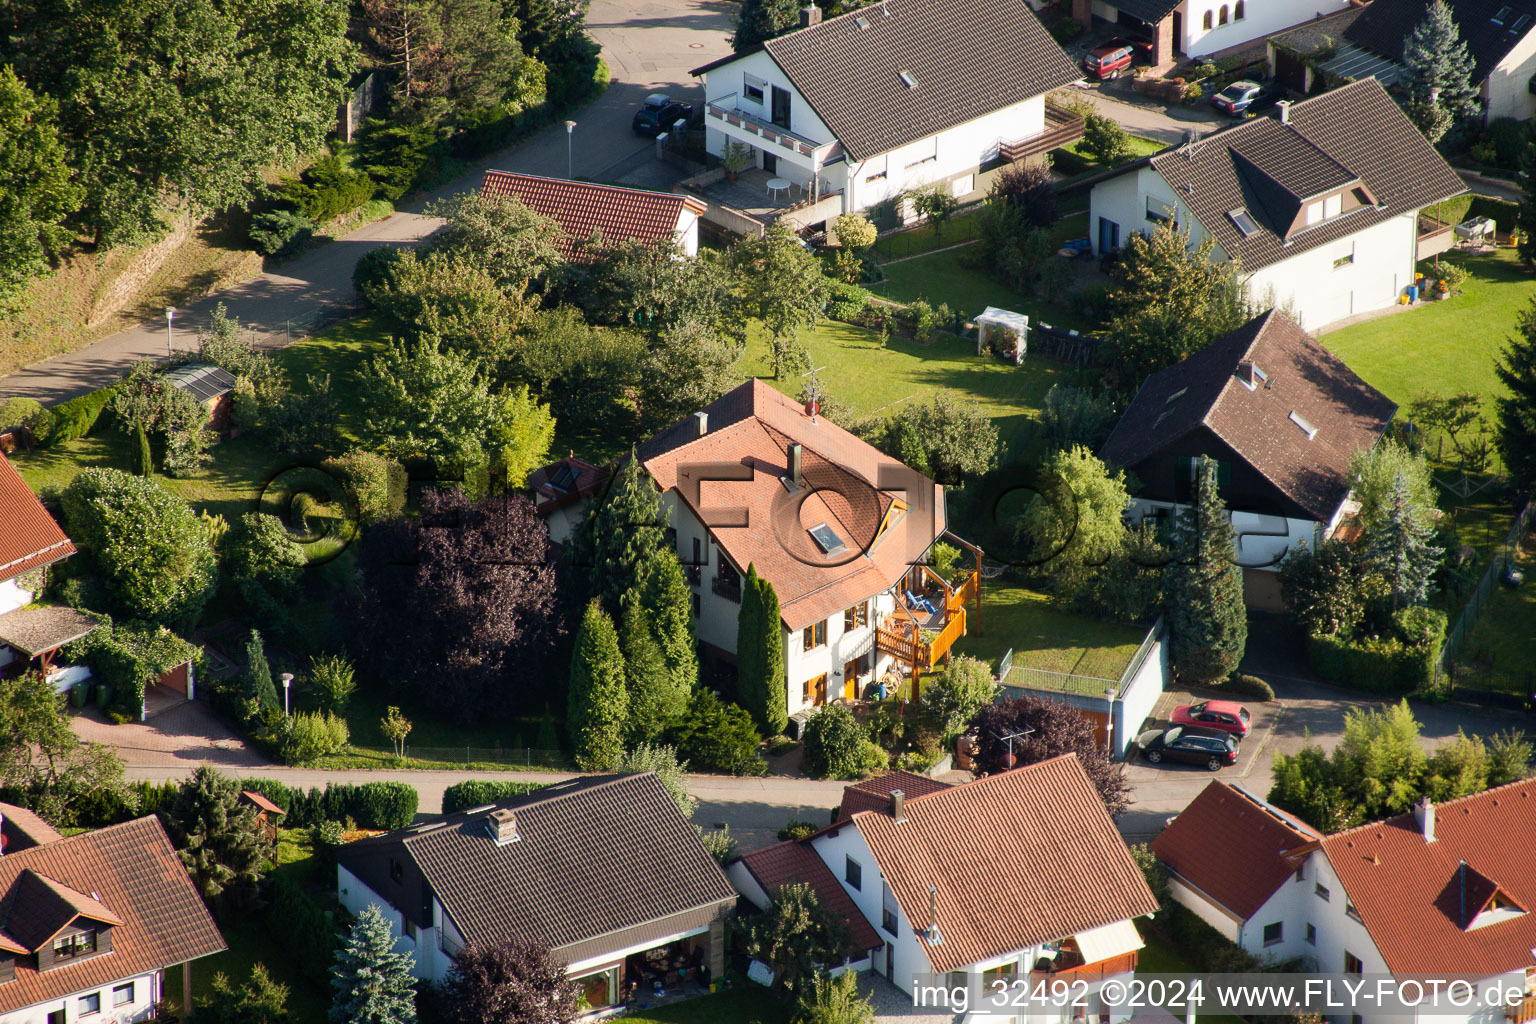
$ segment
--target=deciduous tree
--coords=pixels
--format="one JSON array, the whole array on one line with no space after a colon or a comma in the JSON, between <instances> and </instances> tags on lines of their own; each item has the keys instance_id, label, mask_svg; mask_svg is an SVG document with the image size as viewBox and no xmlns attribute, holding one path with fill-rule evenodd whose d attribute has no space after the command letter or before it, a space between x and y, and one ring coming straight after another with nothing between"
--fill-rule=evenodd
<instances>
[{"instance_id":1,"label":"deciduous tree","mask_svg":"<svg viewBox=\"0 0 1536 1024\"><path fill-rule=\"evenodd\" d=\"M1215 461L1203 456L1198 468L1197 492L1192 502L1179 508L1173 544L1173 561L1166 575L1165 605L1171 636L1172 659L1182 675L1192 681L1215 682L1234 671L1243 656L1247 635L1246 609L1243 600L1241 571L1236 563L1235 533L1217 489L1217 467Z\"/></svg>"},{"instance_id":2,"label":"deciduous tree","mask_svg":"<svg viewBox=\"0 0 1536 1024\"><path fill-rule=\"evenodd\" d=\"M1509 393L1495 398L1497 417L1497 446L1512 481L1527 492L1536 487L1536 298L1517 314L1518 337L1510 338L1495 365L1495 372ZM1536 184L1536 175L1527 179Z\"/></svg>"},{"instance_id":3,"label":"deciduous tree","mask_svg":"<svg viewBox=\"0 0 1536 1024\"><path fill-rule=\"evenodd\" d=\"M732 45L735 52L740 53L756 48L766 41L790 30L798 25L800 8L797 0L745 0L737 12L735 31L732 37Z\"/></svg>"},{"instance_id":4,"label":"deciduous tree","mask_svg":"<svg viewBox=\"0 0 1536 1024\"><path fill-rule=\"evenodd\" d=\"M802 882L788 882L772 893L773 902L763 916L748 927L746 945L748 956L768 964L776 970L777 980L792 995L799 995L818 973L818 965L841 962L848 940L847 925L823 905L812 886Z\"/></svg>"},{"instance_id":5,"label":"deciduous tree","mask_svg":"<svg viewBox=\"0 0 1536 1024\"><path fill-rule=\"evenodd\" d=\"M530 210L515 198L487 196L466 192L429 204L427 215L445 219L445 225L434 233L427 247L429 252L445 253L456 261L479 267L494 278L509 297L520 300L534 280L543 278L563 260L554 240L563 232L555 222Z\"/></svg>"},{"instance_id":6,"label":"deciduous tree","mask_svg":"<svg viewBox=\"0 0 1536 1024\"><path fill-rule=\"evenodd\" d=\"M787 225L776 222L762 237L742 239L730 248L729 260L737 279L737 286L743 312L761 321L772 339L792 339L800 329L814 326L822 310L828 284L820 262Z\"/></svg>"},{"instance_id":7,"label":"deciduous tree","mask_svg":"<svg viewBox=\"0 0 1536 1024\"><path fill-rule=\"evenodd\" d=\"M1076 445L1049 455L1041 465L1042 487L1026 507L1020 526L1030 542L1031 559L1038 560L1057 599L1070 605L1080 604L1092 594L1100 580L1103 568L1124 548L1127 532L1123 517L1131 502L1123 470L1112 471L1087 448Z\"/></svg>"},{"instance_id":8,"label":"deciduous tree","mask_svg":"<svg viewBox=\"0 0 1536 1024\"><path fill-rule=\"evenodd\" d=\"M79 205L85 192L72 177L57 125L57 103L49 96L36 96L8 65L0 69L0 307L7 306L26 281L45 272L71 238L64 221Z\"/></svg>"},{"instance_id":9,"label":"deciduous tree","mask_svg":"<svg viewBox=\"0 0 1536 1024\"><path fill-rule=\"evenodd\" d=\"M1427 460L1420 454L1392 438L1385 438L1371 449L1357 451L1350 460L1349 477L1353 496L1361 506L1356 518L1367 531L1381 522L1387 514L1400 482L1404 488L1408 504L1416 520L1428 524L1434 516L1436 490Z\"/></svg>"},{"instance_id":10,"label":"deciduous tree","mask_svg":"<svg viewBox=\"0 0 1536 1024\"><path fill-rule=\"evenodd\" d=\"M995 774L1069 753L1075 754L1112 816L1122 814L1128 804L1128 787L1119 766L1110 761L1104 745L1096 738L1092 724L1075 709L1063 703L1027 695L1022 697L984 705L971 721L971 729L978 737L981 747L974 769L978 776Z\"/></svg>"},{"instance_id":11,"label":"deciduous tree","mask_svg":"<svg viewBox=\"0 0 1536 1024\"><path fill-rule=\"evenodd\" d=\"M28 806L58 827L75 824L75 811L82 801L97 799L110 802L124 791L122 762L114 750L101 744L84 744L74 735L64 711L65 697L39 674L31 672L0 679L0 783L25 795Z\"/></svg>"},{"instance_id":12,"label":"deciduous tree","mask_svg":"<svg viewBox=\"0 0 1536 1024\"><path fill-rule=\"evenodd\" d=\"M513 938L494 943L474 940L456 955L442 986L446 1024L572 1024L579 1012L576 987L566 973L563 963L550 953L549 946Z\"/></svg>"}]
</instances>

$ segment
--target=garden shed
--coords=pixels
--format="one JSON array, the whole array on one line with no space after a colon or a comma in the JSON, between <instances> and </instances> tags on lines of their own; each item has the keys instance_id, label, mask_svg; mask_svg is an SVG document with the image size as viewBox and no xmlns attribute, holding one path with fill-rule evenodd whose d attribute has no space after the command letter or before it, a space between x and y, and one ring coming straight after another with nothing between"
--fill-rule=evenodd
<instances>
[{"instance_id":1,"label":"garden shed","mask_svg":"<svg viewBox=\"0 0 1536 1024\"><path fill-rule=\"evenodd\" d=\"M223 433L230 427L231 394L237 381L233 374L216 365L198 362L191 362L176 367L166 372L165 377L168 382L192 395L208 413L207 429Z\"/></svg>"},{"instance_id":2,"label":"garden shed","mask_svg":"<svg viewBox=\"0 0 1536 1024\"><path fill-rule=\"evenodd\" d=\"M978 342L977 354L984 352L990 340L996 351L1012 360L1016 365L1021 364L1026 353L1029 316L1016 312L989 306L976 319Z\"/></svg>"}]
</instances>

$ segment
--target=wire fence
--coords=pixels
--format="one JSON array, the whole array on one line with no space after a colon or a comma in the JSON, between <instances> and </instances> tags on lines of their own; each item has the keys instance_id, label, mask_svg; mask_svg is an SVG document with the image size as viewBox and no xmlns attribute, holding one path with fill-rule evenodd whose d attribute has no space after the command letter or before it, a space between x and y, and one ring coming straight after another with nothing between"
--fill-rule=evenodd
<instances>
[{"instance_id":1,"label":"wire fence","mask_svg":"<svg viewBox=\"0 0 1536 1024\"><path fill-rule=\"evenodd\" d=\"M482 748L466 746L460 747L433 747L406 744L404 757L415 760L466 764L497 764L552 768L564 770L571 766L564 751L527 747L504 747ZM397 756L392 748L352 747L359 753L378 756L382 759L392 759Z\"/></svg>"},{"instance_id":2,"label":"wire fence","mask_svg":"<svg viewBox=\"0 0 1536 1024\"><path fill-rule=\"evenodd\" d=\"M1164 634L1164 621L1160 616L1153 624L1117 679L1082 673L1066 673L1013 664L1015 652L1010 648L999 662L998 679L1006 691L1038 690L1105 699L1109 690L1119 697L1136 677ZM1018 693L1007 693L1011 697Z\"/></svg>"},{"instance_id":3,"label":"wire fence","mask_svg":"<svg viewBox=\"0 0 1536 1024\"><path fill-rule=\"evenodd\" d=\"M1447 637L1443 647L1440 669L1449 673L1463 643L1475 625L1480 613L1493 593L1493 589L1509 568L1521 543L1529 529L1536 502L1528 502L1521 510L1492 559Z\"/></svg>"}]
</instances>

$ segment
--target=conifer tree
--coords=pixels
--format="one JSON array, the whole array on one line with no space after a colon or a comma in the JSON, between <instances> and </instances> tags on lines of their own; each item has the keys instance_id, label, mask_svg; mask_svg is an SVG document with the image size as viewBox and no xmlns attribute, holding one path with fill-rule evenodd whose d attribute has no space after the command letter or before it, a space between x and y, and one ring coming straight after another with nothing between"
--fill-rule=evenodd
<instances>
[{"instance_id":1,"label":"conifer tree","mask_svg":"<svg viewBox=\"0 0 1536 1024\"><path fill-rule=\"evenodd\" d=\"M1400 471L1396 477L1380 522L1367 535L1367 549L1371 560L1380 570L1390 586L1394 608L1424 603L1432 589L1431 579L1444 550L1433 543L1434 527L1417 516L1406 476Z\"/></svg>"},{"instance_id":2,"label":"conifer tree","mask_svg":"<svg viewBox=\"0 0 1536 1024\"><path fill-rule=\"evenodd\" d=\"M743 582L737 640L738 690L742 704L764 735L772 736L782 734L787 725L787 701L783 652L783 637L778 599L770 582L757 575L754 564L749 564L748 574Z\"/></svg>"},{"instance_id":3,"label":"conifer tree","mask_svg":"<svg viewBox=\"0 0 1536 1024\"><path fill-rule=\"evenodd\" d=\"M599 597L610 615L621 615L623 595L639 588L653 562L668 550L666 535L667 516L653 482L632 449L629 457L613 479L606 494L593 503L584 522L573 539L570 564L586 571L589 595Z\"/></svg>"},{"instance_id":4,"label":"conifer tree","mask_svg":"<svg viewBox=\"0 0 1536 1024\"><path fill-rule=\"evenodd\" d=\"M328 1018L336 1024L416 1024L415 982L412 976L413 958L411 952L394 952L395 939L388 921L377 904L370 904L356 919L344 944L337 949L332 974L333 1001Z\"/></svg>"},{"instance_id":5,"label":"conifer tree","mask_svg":"<svg viewBox=\"0 0 1536 1024\"><path fill-rule=\"evenodd\" d=\"M1495 399L1497 418L1497 445L1508 473L1516 488L1527 493L1536 485L1536 297L1517 316L1518 337L1510 338L1495 367L1495 373L1510 393ZM1536 203L1531 197L1526 203Z\"/></svg>"},{"instance_id":6,"label":"conifer tree","mask_svg":"<svg viewBox=\"0 0 1536 1024\"><path fill-rule=\"evenodd\" d=\"M1473 61L1449 8L1442 0L1434 0L1419 23L1405 42L1403 62L1410 75L1408 115L1431 142L1437 141L1454 123L1475 113L1478 107L1477 92L1472 83Z\"/></svg>"},{"instance_id":7,"label":"conifer tree","mask_svg":"<svg viewBox=\"0 0 1536 1024\"><path fill-rule=\"evenodd\" d=\"M670 720L683 710L670 700L671 675L653 631L651 619L638 593L632 592L623 598L623 610L620 622L620 638L624 664L624 678L628 699L628 713L624 731L627 744L644 743L655 739Z\"/></svg>"},{"instance_id":8,"label":"conifer tree","mask_svg":"<svg viewBox=\"0 0 1536 1024\"><path fill-rule=\"evenodd\" d=\"M255 701L261 710L281 707L272 678L269 664L264 653L264 643L258 630L252 630L246 647L247 665L244 694L247 701Z\"/></svg>"},{"instance_id":9,"label":"conifer tree","mask_svg":"<svg viewBox=\"0 0 1536 1024\"><path fill-rule=\"evenodd\" d=\"M595 597L588 605L576 637L570 670L568 723L577 765L588 772L609 770L623 752L623 738L628 711L628 701L622 652L614 624Z\"/></svg>"},{"instance_id":10,"label":"conifer tree","mask_svg":"<svg viewBox=\"0 0 1536 1024\"><path fill-rule=\"evenodd\" d=\"M170 810L161 814L163 824L202 897L221 915L244 904L255 893L263 863L270 857L271 849L257 825L255 807L240 804L237 784L208 766L200 766L181 784Z\"/></svg>"},{"instance_id":11,"label":"conifer tree","mask_svg":"<svg viewBox=\"0 0 1536 1024\"><path fill-rule=\"evenodd\" d=\"M648 611L654 636L667 666L670 677L667 699L663 702L668 714L681 714L698 679L699 669L692 616L692 595L676 554L668 552L652 562L642 584L642 599Z\"/></svg>"},{"instance_id":12,"label":"conifer tree","mask_svg":"<svg viewBox=\"0 0 1536 1024\"><path fill-rule=\"evenodd\" d=\"M1235 535L1217 488L1217 463L1203 456L1198 467L1197 495L1191 504L1180 508L1175 533L1176 560L1169 569L1165 591L1166 612L1171 634L1173 660L1185 678L1197 682L1217 681L1235 670L1243 655L1247 638L1246 613L1243 601L1241 571L1235 561Z\"/></svg>"}]
</instances>

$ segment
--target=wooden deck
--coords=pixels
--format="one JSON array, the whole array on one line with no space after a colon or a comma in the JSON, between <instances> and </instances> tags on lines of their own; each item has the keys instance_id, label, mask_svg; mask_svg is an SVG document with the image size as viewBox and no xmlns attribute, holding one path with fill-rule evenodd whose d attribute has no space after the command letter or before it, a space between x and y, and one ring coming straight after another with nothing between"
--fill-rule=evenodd
<instances>
[{"instance_id":1,"label":"wooden deck","mask_svg":"<svg viewBox=\"0 0 1536 1024\"><path fill-rule=\"evenodd\" d=\"M946 590L943 604L932 613L909 608L904 596L899 598L903 608L886 616L876 629L877 649L890 654L911 667L914 679L922 672L934 670L960 638L965 635L967 627L967 603L977 596L980 578L974 573L970 573L960 587ZM944 583L925 566L924 573Z\"/></svg>"}]
</instances>

